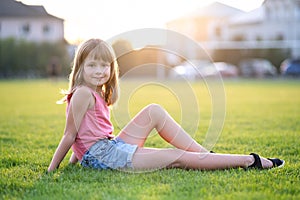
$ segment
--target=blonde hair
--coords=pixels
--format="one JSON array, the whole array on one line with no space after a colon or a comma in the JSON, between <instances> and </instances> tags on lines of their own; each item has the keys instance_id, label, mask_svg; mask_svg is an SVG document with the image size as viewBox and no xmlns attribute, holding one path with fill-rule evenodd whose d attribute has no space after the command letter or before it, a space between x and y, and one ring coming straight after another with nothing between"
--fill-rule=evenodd
<instances>
[{"instance_id":1,"label":"blonde hair","mask_svg":"<svg viewBox=\"0 0 300 200\"><path fill-rule=\"evenodd\" d=\"M72 70L69 77L69 88L65 95L64 101L69 100L71 97L75 89L79 86L83 85L83 66L85 59L89 56L93 57L96 60L102 60L105 62L109 62L111 67L110 68L110 77L108 81L103 86L98 86L100 90L104 91L104 99L108 105L113 105L117 100L119 96L119 87L118 82L119 70L114 51L111 46L102 40L98 39L89 39L80 45L77 50L74 58Z\"/></svg>"}]
</instances>

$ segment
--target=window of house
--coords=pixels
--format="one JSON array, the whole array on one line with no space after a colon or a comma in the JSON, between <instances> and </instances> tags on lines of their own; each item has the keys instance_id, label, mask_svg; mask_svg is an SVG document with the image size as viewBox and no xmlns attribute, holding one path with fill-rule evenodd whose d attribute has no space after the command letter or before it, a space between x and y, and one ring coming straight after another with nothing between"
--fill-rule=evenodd
<instances>
[{"instance_id":1,"label":"window of house","mask_svg":"<svg viewBox=\"0 0 300 200\"><path fill-rule=\"evenodd\" d=\"M232 38L233 41L245 41L246 39L246 37L244 35L240 34L236 35L235 34Z\"/></svg>"},{"instance_id":2,"label":"window of house","mask_svg":"<svg viewBox=\"0 0 300 200\"><path fill-rule=\"evenodd\" d=\"M275 40L284 40L284 35L280 33L276 35Z\"/></svg>"},{"instance_id":3,"label":"window of house","mask_svg":"<svg viewBox=\"0 0 300 200\"><path fill-rule=\"evenodd\" d=\"M255 39L257 40L255 41L262 41L263 39L261 36L257 35Z\"/></svg>"},{"instance_id":4,"label":"window of house","mask_svg":"<svg viewBox=\"0 0 300 200\"><path fill-rule=\"evenodd\" d=\"M28 34L30 33L30 25L28 24L24 24L22 27L22 33L27 35Z\"/></svg>"},{"instance_id":5,"label":"window of house","mask_svg":"<svg viewBox=\"0 0 300 200\"><path fill-rule=\"evenodd\" d=\"M217 26L215 29L215 35L218 37L220 37L222 32L221 27Z\"/></svg>"},{"instance_id":6,"label":"window of house","mask_svg":"<svg viewBox=\"0 0 300 200\"><path fill-rule=\"evenodd\" d=\"M43 26L42 30L44 35L46 35L50 33L50 26L46 24L46 25Z\"/></svg>"}]
</instances>

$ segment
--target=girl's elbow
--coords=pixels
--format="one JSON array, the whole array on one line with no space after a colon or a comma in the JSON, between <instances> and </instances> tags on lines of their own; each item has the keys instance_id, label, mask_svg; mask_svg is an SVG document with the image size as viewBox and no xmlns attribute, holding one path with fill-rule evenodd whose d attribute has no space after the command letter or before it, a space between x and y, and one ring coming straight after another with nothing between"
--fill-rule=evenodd
<instances>
[{"instance_id":1,"label":"girl's elbow","mask_svg":"<svg viewBox=\"0 0 300 200\"><path fill-rule=\"evenodd\" d=\"M69 140L74 142L76 138L77 134L77 133L66 131L64 135L65 138L66 136Z\"/></svg>"}]
</instances>

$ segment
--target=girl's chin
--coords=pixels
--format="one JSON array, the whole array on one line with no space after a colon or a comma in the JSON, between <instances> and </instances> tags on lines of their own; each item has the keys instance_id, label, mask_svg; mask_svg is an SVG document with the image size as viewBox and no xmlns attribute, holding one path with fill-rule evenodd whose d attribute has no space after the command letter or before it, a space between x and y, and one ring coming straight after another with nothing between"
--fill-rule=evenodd
<instances>
[{"instance_id":1,"label":"girl's chin","mask_svg":"<svg viewBox=\"0 0 300 200\"><path fill-rule=\"evenodd\" d=\"M101 80L101 82L97 82L96 85L99 86L103 85L104 84Z\"/></svg>"},{"instance_id":2,"label":"girl's chin","mask_svg":"<svg viewBox=\"0 0 300 200\"><path fill-rule=\"evenodd\" d=\"M97 82L97 86L100 86L106 83L107 83L107 79L106 81L102 80L104 81L99 81Z\"/></svg>"}]
</instances>

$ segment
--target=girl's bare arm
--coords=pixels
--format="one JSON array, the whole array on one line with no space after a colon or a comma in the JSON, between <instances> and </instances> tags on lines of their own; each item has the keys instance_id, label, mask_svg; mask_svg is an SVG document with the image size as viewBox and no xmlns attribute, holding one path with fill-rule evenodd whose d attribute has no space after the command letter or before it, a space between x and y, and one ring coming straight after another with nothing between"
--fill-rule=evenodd
<instances>
[{"instance_id":1,"label":"girl's bare arm","mask_svg":"<svg viewBox=\"0 0 300 200\"><path fill-rule=\"evenodd\" d=\"M70 158L69 163L71 164L75 164L79 161L78 160L75 154L73 153L75 152L73 152Z\"/></svg>"},{"instance_id":2,"label":"girl's bare arm","mask_svg":"<svg viewBox=\"0 0 300 200\"><path fill-rule=\"evenodd\" d=\"M59 165L71 147L74 142L82 120L93 99L94 100L91 93L87 88L84 87L77 89L73 96L71 101L70 104L69 112L67 118L65 130L64 134L55 152L51 162L48 168L48 172L55 170Z\"/></svg>"}]
</instances>

